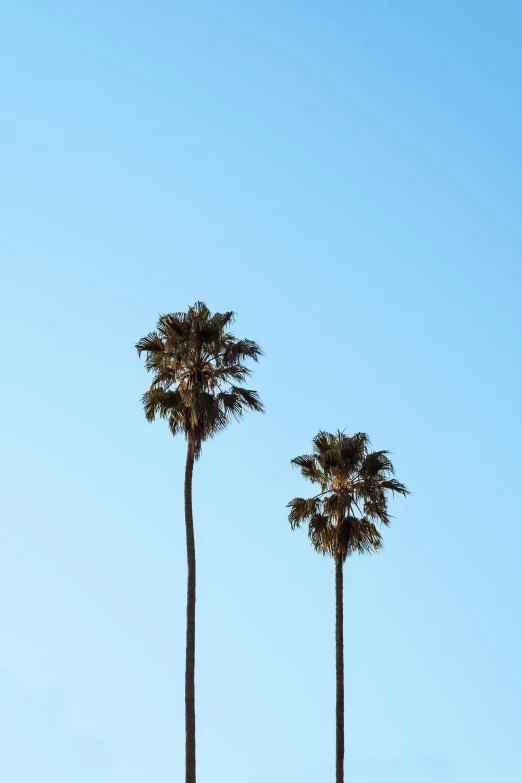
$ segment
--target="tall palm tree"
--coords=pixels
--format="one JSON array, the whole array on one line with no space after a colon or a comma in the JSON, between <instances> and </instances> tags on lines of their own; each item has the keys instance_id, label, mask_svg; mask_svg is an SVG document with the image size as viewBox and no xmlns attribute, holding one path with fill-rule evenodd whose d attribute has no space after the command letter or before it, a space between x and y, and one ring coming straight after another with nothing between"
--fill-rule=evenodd
<instances>
[{"instance_id":1,"label":"tall palm tree","mask_svg":"<svg viewBox=\"0 0 522 783\"><path fill-rule=\"evenodd\" d=\"M381 535L377 527L380 522L387 527L390 521L388 506L388 493L408 494L406 487L395 479L393 466L386 451L369 452L370 442L367 434L357 433L350 437L339 431L334 434L321 431L313 440L313 453L292 459L292 464L300 470L303 476L319 487L320 491L310 499L294 498L289 504L289 520L293 530L308 522L308 534L314 548L321 554L332 556L335 564L336 626L335 636L336 648L336 783L344 783L344 654L343 631L343 564L350 554L378 552L382 546Z\"/></svg>"},{"instance_id":2,"label":"tall palm tree","mask_svg":"<svg viewBox=\"0 0 522 783\"><path fill-rule=\"evenodd\" d=\"M184 495L187 559L188 565L185 687L186 783L196 783L195 690L194 678L195 658L196 561L192 503L192 483L194 463L200 455L203 443L225 428L232 418L240 420L246 410L264 411L258 393L242 386L251 373L244 361L250 359L257 361L261 353L259 346L251 340L236 338L229 329L234 319L234 312L212 314L204 303L196 302L187 312L162 315L158 321L156 329L135 344L139 355L146 353L145 368L153 374L149 390L142 397L146 420L153 421L157 416L167 420L172 435L184 434L187 442Z\"/></svg>"}]
</instances>

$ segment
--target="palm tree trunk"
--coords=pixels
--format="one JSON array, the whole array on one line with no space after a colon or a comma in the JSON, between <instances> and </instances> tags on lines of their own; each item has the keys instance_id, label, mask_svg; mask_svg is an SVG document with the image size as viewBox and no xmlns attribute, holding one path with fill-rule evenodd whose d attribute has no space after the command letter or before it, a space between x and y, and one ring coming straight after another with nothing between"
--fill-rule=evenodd
<instances>
[{"instance_id":1,"label":"palm tree trunk","mask_svg":"<svg viewBox=\"0 0 522 783\"><path fill-rule=\"evenodd\" d=\"M336 631L335 635L336 649L336 783L344 783L344 653L343 630L343 560L336 555L335 562L336 620Z\"/></svg>"},{"instance_id":2,"label":"palm tree trunk","mask_svg":"<svg viewBox=\"0 0 522 783\"><path fill-rule=\"evenodd\" d=\"M196 742L195 709L195 620L196 598L196 569L195 546L192 505L192 481L195 456L195 443L193 437L189 435L186 463L184 493L186 536L187 560L188 573L187 580L187 610L186 643L185 696L186 764L186 772L185 777L186 783L196 783Z\"/></svg>"}]
</instances>

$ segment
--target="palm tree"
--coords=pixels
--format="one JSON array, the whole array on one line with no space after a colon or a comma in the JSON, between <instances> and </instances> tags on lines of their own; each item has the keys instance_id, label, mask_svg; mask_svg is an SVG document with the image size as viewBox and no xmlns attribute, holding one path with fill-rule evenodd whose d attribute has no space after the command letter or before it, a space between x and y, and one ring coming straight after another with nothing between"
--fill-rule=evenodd
<instances>
[{"instance_id":1,"label":"palm tree","mask_svg":"<svg viewBox=\"0 0 522 783\"><path fill-rule=\"evenodd\" d=\"M184 495L187 559L188 572L187 589L186 659L185 682L186 783L196 783L195 690L194 678L195 658L196 562L192 504L192 482L194 463L200 456L203 443L225 428L232 418L240 420L246 410L264 411L257 392L244 388L243 384L251 373L244 361L250 359L257 361L261 353L259 346L249 339L237 339L229 330L234 318L234 312L212 314L204 303L197 302L186 313L162 314L155 329L135 345L139 355L146 353L145 367L153 376L149 390L142 397L146 420L153 421L157 416L167 420L172 435L184 434L187 442Z\"/></svg>"},{"instance_id":2,"label":"palm tree","mask_svg":"<svg viewBox=\"0 0 522 783\"><path fill-rule=\"evenodd\" d=\"M344 783L344 655L343 632L343 564L350 554L378 552L383 545L377 524L389 525L388 493L408 494L406 487L395 479L393 466L386 451L369 452L370 442L367 434L357 433L350 437L339 431L334 434L321 431L313 440L313 453L292 459L292 464L300 470L303 476L319 486L320 492L309 499L295 498L288 504L291 529L297 529L303 522L308 522L308 535L317 552L333 557L335 564L336 625L335 639L336 645L336 783Z\"/></svg>"}]
</instances>

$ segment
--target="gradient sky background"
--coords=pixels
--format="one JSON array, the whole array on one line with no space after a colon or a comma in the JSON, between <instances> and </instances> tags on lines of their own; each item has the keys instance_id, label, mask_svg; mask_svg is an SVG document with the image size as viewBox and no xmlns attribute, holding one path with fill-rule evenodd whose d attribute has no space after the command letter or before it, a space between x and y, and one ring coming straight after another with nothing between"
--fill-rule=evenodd
<instances>
[{"instance_id":1,"label":"gradient sky background","mask_svg":"<svg viewBox=\"0 0 522 783\"><path fill-rule=\"evenodd\" d=\"M334 779L334 579L332 563L315 555L304 534L290 532L284 504L308 488L288 463L320 428L366 430L377 448L391 448L399 477L414 493L393 503L394 521L381 556L349 560L346 570L346 778L353 783L518 783L522 778L522 686L520 472L522 176L522 10L518 2L199 2L17 2L3 5L1 31L1 321L3 344L0 560L0 781L8 783L165 783L182 780L185 565L182 488L185 447L160 424L147 426L138 401L148 379L132 347L163 311L183 309L197 299L238 313L237 334L259 340L266 353L251 382L266 403L267 416L252 415L206 447L194 477L198 570L197 691L199 780L215 783L315 783Z\"/></svg>"}]
</instances>

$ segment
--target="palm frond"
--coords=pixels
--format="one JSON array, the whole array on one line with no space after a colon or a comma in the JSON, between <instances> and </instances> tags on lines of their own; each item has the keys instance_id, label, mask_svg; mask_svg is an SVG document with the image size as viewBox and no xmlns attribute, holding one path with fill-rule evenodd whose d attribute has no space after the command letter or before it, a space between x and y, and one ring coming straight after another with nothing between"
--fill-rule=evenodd
<instances>
[{"instance_id":1,"label":"palm frond","mask_svg":"<svg viewBox=\"0 0 522 783\"><path fill-rule=\"evenodd\" d=\"M156 332L151 332L136 343L135 347L140 357L143 352L162 353L164 349L164 346L162 340Z\"/></svg>"},{"instance_id":2,"label":"palm frond","mask_svg":"<svg viewBox=\"0 0 522 783\"><path fill-rule=\"evenodd\" d=\"M320 501L315 498L306 499L304 498L296 497L286 505L290 509L288 517L292 530L299 526L302 522L308 520L312 517L317 514L320 508Z\"/></svg>"},{"instance_id":3,"label":"palm frond","mask_svg":"<svg viewBox=\"0 0 522 783\"><path fill-rule=\"evenodd\" d=\"M387 527L390 523L390 515L388 511L386 496L384 495L380 497L373 495L364 500L363 507L365 516L370 519L378 521Z\"/></svg>"},{"instance_id":4,"label":"palm frond","mask_svg":"<svg viewBox=\"0 0 522 783\"><path fill-rule=\"evenodd\" d=\"M216 398L226 416L232 416L238 420L241 419L244 413L244 408L241 396L232 391L227 392L219 392Z\"/></svg>"},{"instance_id":5,"label":"palm frond","mask_svg":"<svg viewBox=\"0 0 522 783\"><path fill-rule=\"evenodd\" d=\"M225 365L230 365L238 362L242 362L246 359L251 359L257 362L260 356L262 356L262 352L258 344L251 340L245 339L240 340L233 340L228 343L223 354L223 361Z\"/></svg>"},{"instance_id":6,"label":"palm frond","mask_svg":"<svg viewBox=\"0 0 522 783\"><path fill-rule=\"evenodd\" d=\"M168 418L168 422L170 431L173 436L184 433L186 430L184 419L181 417L176 416L175 412L171 412L170 416ZM196 455L197 453L197 443L196 445Z\"/></svg>"},{"instance_id":7,"label":"palm frond","mask_svg":"<svg viewBox=\"0 0 522 783\"><path fill-rule=\"evenodd\" d=\"M332 554L335 540L335 529L330 522L328 516L321 514L313 514L309 521L308 534L312 544L317 551L324 555Z\"/></svg>"},{"instance_id":8,"label":"palm frond","mask_svg":"<svg viewBox=\"0 0 522 783\"><path fill-rule=\"evenodd\" d=\"M397 493L405 497L410 493L406 486L393 478L391 479L386 479L381 482L381 487L385 490L389 490L393 494Z\"/></svg>"},{"instance_id":9,"label":"palm frond","mask_svg":"<svg viewBox=\"0 0 522 783\"><path fill-rule=\"evenodd\" d=\"M231 386L230 390L232 394L236 395L238 398L242 407L259 412L264 412L264 407L259 397L259 395L256 391L236 386Z\"/></svg>"},{"instance_id":10,"label":"palm frond","mask_svg":"<svg viewBox=\"0 0 522 783\"><path fill-rule=\"evenodd\" d=\"M337 518L341 516L350 508L353 503L353 497L348 489L338 489L335 491L331 492L326 495L323 501L323 506L326 513L333 518Z\"/></svg>"},{"instance_id":11,"label":"palm frond","mask_svg":"<svg viewBox=\"0 0 522 783\"><path fill-rule=\"evenodd\" d=\"M372 452L366 455L362 462L360 471L363 476L375 477L381 474L394 474L394 468L392 463L388 456L389 452L390 451L384 450Z\"/></svg>"},{"instance_id":12,"label":"palm frond","mask_svg":"<svg viewBox=\"0 0 522 783\"><path fill-rule=\"evenodd\" d=\"M346 473L353 473L365 458L369 444L369 437L364 433L356 433L352 436L347 436L343 433L338 432L338 436L339 446L338 451L339 455L340 469Z\"/></svg>"},{"instance_id":13,"label":"palm frond","mask_svg":"<svg viewBox=\"0 0 522 783\"><path fill-rule=\"evenodd\" d=\"M233 364L227 364L213 369L213 378L218 382L227 382L231 383L244 382L251 374L251 370L245 365L238 363Z\"/></svg>"},{"instance_id":14,"label":"palm frond","mask_svg":"<svg viewBox=\"0 0 522 783\"><path fill-rule=\"evenodd\" d=\"M291 464L299 469L304 478L306 478L315 483L323 484L325 479L325 478L317 459L314 455L302 455L291 460Z\"/></svg>"},{"instance_id":15,"label":"palm frond","mask_svg":"<svg viewBox=\"0 0 522 783\"><path fill-rule=\"evenodd\" d=\"M224 313L216 313L212 316L212 320L220 331L224 332L225 328L230 325L235 321L235 314L232 310Z\"/></svg>"},{"instance_id":16,"label":"palm frond","mask_svg":"<svg viewBox=\"0 0 522 783\"><path fill-rule=\"evenodd\" d=\"M347 515L342 521L339 528L337 544L339 553L343 560L351 554L357 552L361 554L378 552L382 547L382 537L375 525L365 517L359 518L352 515Z\"/></svg>"},{"instance_id":17,"label":"palm frond","mask_svg":"<svg viewBox=\"0 0 522 783\"><path fill-rule=\"evenodd\" d=\"M320 431L313 439L314 453L318 455L318 456L322 456L332 449L334 444L335 438L332 434L325 431Z\"/></svg>"},{"instance_id":18,"label":"palm frond","mask_svg":"<svg viewBox=\"0 0 522 783\"><path fill-rule=\"evenodd\" d=\"M181 394L178 390L174 391L166 391L154 388L146 392L142 396L142 403L146 418L150 422L154 420L157 415L161 418L165 418L170 415L175 411L178 417L184 408Z\"/></svg>"},{"instance_id":19,"label":"palm frond","mask_svg":"<svg viewBox=\"0 0 522 783\"><path fill-rule=\"evenodd\" d=\"M186 313L168 313L160 316L158 320L157 330L162 339L172 347L179 343L180 341L185 340L189 337L191 328L189 320Z\"/></svg>"}]
</instances>

